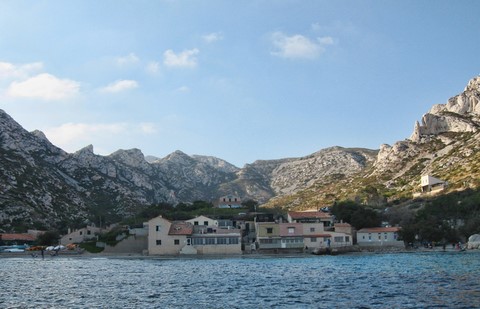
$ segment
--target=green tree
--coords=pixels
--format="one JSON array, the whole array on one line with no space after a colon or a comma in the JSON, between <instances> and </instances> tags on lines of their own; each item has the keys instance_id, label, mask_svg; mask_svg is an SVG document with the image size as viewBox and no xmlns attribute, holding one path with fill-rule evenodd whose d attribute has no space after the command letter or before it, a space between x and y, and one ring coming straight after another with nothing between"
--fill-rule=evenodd
<instances>
[{"instance_id":1,"label":"green tree","mask_svg":"<svg viewBox=\"0 0 480 309\"><path fill-rule=\"evenodd\" d=\"M38 245L47 246L57 245L60 237L58 232L56 231L48 231L44 233L39 235L37 239L37 241Z\"/></svg>"},{"instance_id":2,"label":"green tree","mask_svg":"<svg viewBox=\"0 0 480 309\"><path fill-rule=\"evenodd\" d=\"M358 230L362 228L369 227L376 227L380 226L381 222L381 216L374 210L366 207L362 205L356 203L352 201L342 201L334 205L331 210L333 215L335 215L337 220L342 220L349 223L353 226Z\"/></svg>"}]
</instances>

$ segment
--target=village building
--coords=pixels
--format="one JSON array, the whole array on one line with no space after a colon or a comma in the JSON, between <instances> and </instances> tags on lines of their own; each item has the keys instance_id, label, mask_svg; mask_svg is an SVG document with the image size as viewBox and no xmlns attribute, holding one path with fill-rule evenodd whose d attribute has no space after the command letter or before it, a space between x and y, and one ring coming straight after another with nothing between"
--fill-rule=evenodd
<instances>
[{"instance_id":1,"label":"village building","mask_svg":"<svg viewBox=\"0 0 480 309\"><path fill-rule=\"evenodd\" d=\"M357 244L361 246L389 246L404 247L404 242L399 239L399 235L400 227L376 227L374 228L364 228L357 231Z\"/></svg>"},{"instance_id":2,"label":"village building","mask_svg":"<svg viewBox=\"0 0 480 309\"><path fill-rule=\"evenodd\" d=\"M90 240L96 239L96 236L101 233L103 229L97 227L91 226L87 226L87 227L79 229L72 231L68 228L68 233L62 237L61 236L60 243L60 244L66 246L64 245L75 243L81 243Z\"/></svg>"},{"instance_id":3,"label":"village building","mask_svg":"<svg viewBox=\"0 0 480 309\"><path fill-rule=\"evenodd\" d=\"M284 223L280 222L256 222L256 228L258 249L262 251L271 251L275 252L288 251L300 251L327 248L334 248L350 246L353 244L353 238L351 233L337 232L331 225L331 216L325 213L313 212L288 212L288 218L289 222ZM325 230L325 226L329 227L328 231Z\"/></svg>"},{"instance_id":4,"label":"village building","mask_svg":"<svg viewBox=\"0 0 480 309\"><path fill-rule=\"evenodd\" d=\"M421 192L424 193L435 193L443 190L447 187L448 183L440 179L433 177L429 175L425 175L421 177Z\"/></svg>"},{"instance_id":5,"label":"village building","mask_svg":"<svg viewBox=\"0 0 480 309\"><path fill-rule=\"evenodd\" d=\"M196 226L218 226L218 221L202 215L189 220L184 221L187 222L188 222Z\"/></svg>"},{"instance_id":6,"label":"village building","mask_svg":"<svg viewBox=\"0 0 480 309\"><path fill-rule=\"evenodd\" d=\"M241 230L232 228L221 228L217 226L218 222L207 217L201 216L190 220L184 221L172 222L159 216L148 221L148 255L168 255L191 254L241 254Z\"/></svg>"},{"instance_id":7,"label":"village building","mask_svg":"<svg viewBox=\"0 0 480 309\"><path fill-rule=\"evenodd\" d=\"M0 245L22 245L26 244L29 245L35 242L37 238L37 235L29 233L4 233L0 234Z\"/></svg>"},{"instance_id":8,"label":"village building","mask_svg":"<svg viewBox=\"0 0 480 309\"><path fill-rule=\"evenodd\" d=\"M324 227L333 227L334 217L328 213L320 211L292 211L287 213L287 218L288 222L309 223L322 223Z\"/></svg>"},{"instance_id":9,"label":"village building","mask_svg":"<svg viewBox=\"0 0 480 309\"><path fill-rule=\"evenodd\" d=\"M219 199L216 203L216 207L219 208L243 208L241 199L237 196L233 195L227 195L220 198Z\"/></svg>"}]
</instances>

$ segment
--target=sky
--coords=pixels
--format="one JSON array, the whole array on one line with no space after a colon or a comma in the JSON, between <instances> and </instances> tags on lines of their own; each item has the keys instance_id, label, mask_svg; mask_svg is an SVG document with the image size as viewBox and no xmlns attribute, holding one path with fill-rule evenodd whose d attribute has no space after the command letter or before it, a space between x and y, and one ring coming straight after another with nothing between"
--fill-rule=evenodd
<instances>
[{"instance_id":1,"label":"sky","mask_svg":"<svg viewBox=\"0 0 480 309\"><path fill-rule=\"evenodd\" d=\"M206 155L221 158L239 167L254 161L306 156L325 148L335 146L377 149L383 144L391 144L409 137L416 122L435 104L443 103L463 90L470 79L480 74L480 1L409 0L403 1L259 0L255 1L105 0L99 1L1 0L0 5L0 107L28 131L41 130L53 144L71 153L91 144L96 154L107 155L119 149L139 148L145 155L163 157L179 149L189 155Z\"/></svg>"}]
</instances>

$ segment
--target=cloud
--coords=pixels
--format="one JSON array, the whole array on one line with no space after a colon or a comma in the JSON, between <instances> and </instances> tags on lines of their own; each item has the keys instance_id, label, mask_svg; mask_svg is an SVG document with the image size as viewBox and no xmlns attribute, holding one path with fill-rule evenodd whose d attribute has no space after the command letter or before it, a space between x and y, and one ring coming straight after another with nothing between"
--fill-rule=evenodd
<instances>
[{"instance_id":1,"label":"cloud","mask_svg":"<svg viewBox=\"0 0 480 309\"><path fill-rule=\"evenodd\" d=\"M152 123L140 123L139 126L140 131L143 133L148 134L152 134L157 133L157 128L156 124Z\"/></svg>"},{"instance_id":2,"label":"cloud","mask_svg":"<svg viewBox=\"0 0 480 309\"><path fill-rule=\"evenodd\" d=\"M317 38L317 40L320 44L324 46L327 45L333 45L335 43L332 37L319 37L321 38Z\"/></svg>"},{"instance_id":3,"label":"cloud","mask_svg":"<svg viewBox=\"0 0 480 309\"><path fill-rule=\"evenodd\" d=\"M130 89L134 89L138 87L138 85L137 81L133 80L120 80L112 83L102 88L101 89L102 92L113 93L117 93L123 91L129 90Z\"/></svg>"},{"instance_id":4,"label":"cloud","mask_svg":"<svg viewBox=\"0 0 480 309\"><path fill-rule=\"evenodd\" d=\"M333 44L333 39L329 37L324 37L313 40L302 35L298 34L290 36L285 35L281 32L275 32L272 36L272 42L276 50L270 54L284 58L299 59L316 59L319 55L325 51L325 46Z\"/></svg>"},{"instance_id":5,"label":"cloud","mask_svg":"<svg viewBox=\"0 0 480 309\"><path fill-rule=\"evenodd\" d=\"M157 125L153 123L141 123L135 124L123 123L66 123L59 126L45 129L43 131L49 140L54 144L68 152L74 152L82 148L87 145L92 144L100 145L100 149L112 151L122 143L121 140L125 140L125 136L134 136L135 141L140 135L148 135L158 133Z\"/></svg>"},{"instance_id":6,"label":"cloud","mask_svg":"<svg viewBox=\"0 0 480 309\"><path fill-rule=\"evenodd\" d=\"M170 49L164 52L164 63L166 66L173 67L182 67L191 68L196 67L197 63L197 60L195 56L199 53L198 49L195 48L190 50L186 50L178 54L176 54L171 50Z\"/></svg>"},{"instance_id":7,"label":"cloud","mask_svg":"<svg viewBox=\"0 0 480 309\"><path fill-rule=\"evenodd\" d=\"M19 65L15 65L11 63L5 62L0 62L0 79L23 79L29 77L33 73L35 73L43 69L43 62L38 62L30 63Z\"/></svg>"},{"instance_id":8,"label":"cloud","mask_svg":"<svg viewBox=\"0 0 480 309\"><path fill-rule=\"evenodd\" d=\"M148 63L146 69L146 70L148 73L155 74L159 72L160 70L160 64L161 63L152 61L153 62Z\"/></svg>"},{"instance_id":9,"label":"cloud","mask_svg":"<svg viewBox=\"0 0 480 309\"><path fill-rule=\"evenodd\" d=\"M130 53L129 55L122 57L117 57L115 60L117 64L121 66L138 63L139 62L139 58L133 53Z\"/></svg>"},{"instance_id":10,"label":"cloud","mask_svg":"<svg viewBox=\"0 0 480 309\"><path fill-rule=\"evenodd\" d=\"M48 73L43 73L36 76L27 79L27 80L19 82L12 82L7 90L7 95L11 97L30 98L35 98L42 99L47 101L60 100L71 98L77 95L80 89L80 84L75 81L67 79L60 79Z\"/></svg>"},{"instance_id":11,"label":"cloud","mask_svg":"<svg viewBox=\"0 0 480 309\"><path fill-rule=\"evenodd\" d=\"M217 32L218 33L213 33L207 34L202 36L202 39L207 43L212 43L223 39L223 38L222 34Z\"/></svg>"},{"instance_id":12,"label":"cloud","mask_svg":"<svg viewBox=\"0 0 480 309\"><path fill-rule=\"evenodd\" d=\"M182 86L178 88L177 87L176 92L179 92L186 93L190 91L190 88L186 86Z\"/></svg>"},{"instance_id":13,"label":"cloud","mask_svg":"<svg viewBox=\"0 0 480 309\"><path fill-rule=\"evenodd\" d=\"M57 127L55 127L44 130L45 135L56 145L60 146L61 148L66 147L68 150L70 143L78 141L82 143L85 142L89 143L95 137L116 135L126 131L127 129L127 125L123 123L105 124L96 124L74 123L67 123Z\"/></svg>"}]
</instances>

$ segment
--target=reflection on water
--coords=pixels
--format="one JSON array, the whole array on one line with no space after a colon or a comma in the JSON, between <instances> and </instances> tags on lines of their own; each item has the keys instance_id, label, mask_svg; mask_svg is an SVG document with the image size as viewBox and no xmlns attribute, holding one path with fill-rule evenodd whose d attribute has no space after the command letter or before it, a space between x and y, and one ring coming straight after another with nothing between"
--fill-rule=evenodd
<instances>
[{"instance_id":1,"label":"reflection on water","mask_svg":"<svg viewBox=\"0 0 480 309\"><path fill-rule=\"evenodd\" d=\"M424 308L428 307L461 308L480 308L480 252L446 253L433 253L383 254L361 254L336 256L214 258L187 258L173 259L151 258L115 258L61 257L41 259L17 258L0 258L0 308L246 308Z\"/></svg>"}]
</instances>

